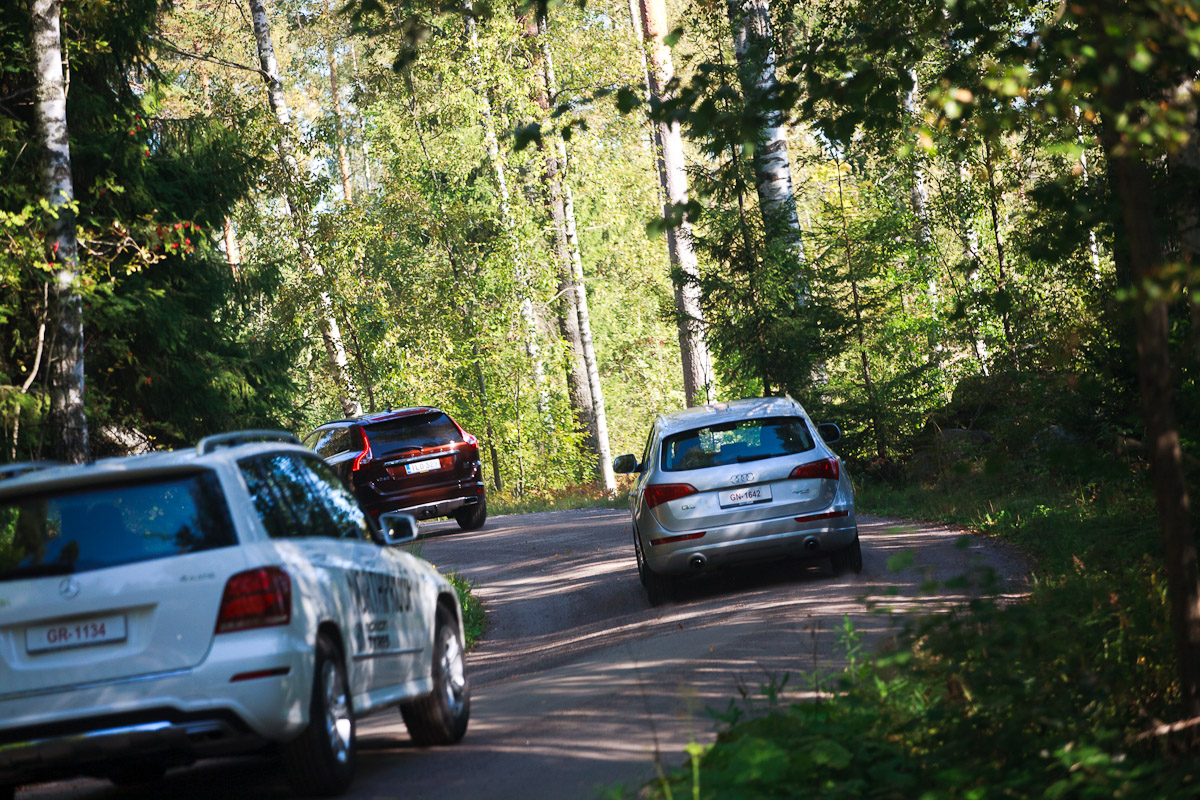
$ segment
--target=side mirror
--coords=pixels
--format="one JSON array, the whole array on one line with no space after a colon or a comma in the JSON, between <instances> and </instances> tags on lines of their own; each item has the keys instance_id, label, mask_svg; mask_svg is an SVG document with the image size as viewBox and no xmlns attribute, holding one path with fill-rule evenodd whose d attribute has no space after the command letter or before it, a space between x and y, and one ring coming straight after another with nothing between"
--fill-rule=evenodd
<instances>
[{"instance_id":1,"label":"side mirror","mask_svg":"<svg viewBox=\"0 0 1200 800\"><path fill-rule=\"evenodd\" d=\"M380 515L379 520L380 527L384 542L388 546L395 546L410 543L418 538L418 523L414 516L401 512L387 512Z\"/></svg>"},{"instance_id":2,"label":"side mirror","mask_svg":"<svg viewBox=\"0 0 1200 800\"><path fill-rule=\"evenodd\" d=\"M832 444L840 440L842 436L839 426L833 423L819 423L817 427L818 432L824 442Z\"/></svg>"},{"instance_id":3,"label":"side mirror","mask_svg":"<svg viewBox=\"0 0 1200 800\"><path fill-rule=\"evenodd\" d=\"M623 474L640 472L640 466L635 455L629 454L625 454L617 457L613 460L613 472Z\"/></svg>"}]
</instances>

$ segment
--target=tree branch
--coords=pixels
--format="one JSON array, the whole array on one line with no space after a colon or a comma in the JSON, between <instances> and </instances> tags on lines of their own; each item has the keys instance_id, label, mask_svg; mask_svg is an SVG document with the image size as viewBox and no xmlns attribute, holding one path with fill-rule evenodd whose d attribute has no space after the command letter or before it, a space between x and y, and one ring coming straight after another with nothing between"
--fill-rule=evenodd
<instances>
[{"instance_id":1,"label":"tree branch","mask_svg":"<svg viewBox=\"0 0 1200 800\"><path fill-rule=\"evenodd\" d=\"M157 37L151 37L152 41L157 45L171 52L183 57L254 73L269 81L270 77L262 68L247 66L213 56L187 52Z\"/></svg>"}]
</instances>

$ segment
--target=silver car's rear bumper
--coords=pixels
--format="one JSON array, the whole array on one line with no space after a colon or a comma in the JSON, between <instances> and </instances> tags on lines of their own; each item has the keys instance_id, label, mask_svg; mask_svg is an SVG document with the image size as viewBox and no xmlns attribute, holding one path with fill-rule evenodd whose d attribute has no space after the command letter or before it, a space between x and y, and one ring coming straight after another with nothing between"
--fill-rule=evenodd
<instances>
[{"instance_id":1,"label":"silver car's rear bumper","mask_svg":"<svg viewBox=\"0 0 1200 800\"><path fill-rule=\"evenodd\" d=\"M854 510L842 509L848 511L848 515L800 523L792 516L705 529L703 537L673 541L669 539L689 534L685 531L666 531L653 524L650 530L639 528L643 554L650 569L660 574L679 575L715 568L778 558L822 558L851 545L858 534ZM652 542L666 539L657 545Z\"/></svg>"}]
</instances>

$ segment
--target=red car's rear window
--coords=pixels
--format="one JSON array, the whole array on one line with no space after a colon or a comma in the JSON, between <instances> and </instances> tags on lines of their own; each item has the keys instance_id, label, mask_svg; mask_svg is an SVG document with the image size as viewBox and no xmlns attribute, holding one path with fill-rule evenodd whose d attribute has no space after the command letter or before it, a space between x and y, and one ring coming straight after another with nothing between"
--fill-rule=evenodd
<instances>
[{"instance_id":1,"label":"red car's rear window","mask_svg":"<svg viewBox=\"0 0 1200 800\"><path fill-rule=\"evenodd\" d=\"M458 428L446 414L440 412L413 415L392 420L374 422L364 427L374 455L378 458L388 454L404 450L411 450L442 446L462 442L463 438Z\"/></svg>"}]
</instances>

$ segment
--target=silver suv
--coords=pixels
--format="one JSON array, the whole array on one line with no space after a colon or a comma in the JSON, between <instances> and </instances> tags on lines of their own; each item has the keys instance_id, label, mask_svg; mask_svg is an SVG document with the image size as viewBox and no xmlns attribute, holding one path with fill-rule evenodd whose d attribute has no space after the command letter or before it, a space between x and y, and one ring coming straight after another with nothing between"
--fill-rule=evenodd
<instances>
[{"instance_id":1,"label":"silver suv","mask_svg":"<svg viewBox=\"0 0 1200 800\"><path fill-rule=\"evenodd\" d=\"M630 499L635 554L640 577L652 605L669 598L677 577L728 565L782 557L829 558L836 573L863 569L851 481L838 456L825 444L841 437L835 425L816 426L800 404L790 398L770 397L709 404L656 418L640 462L632 453L614 459L614 472L638 474Z\"/></svg>"}]
</instances>

